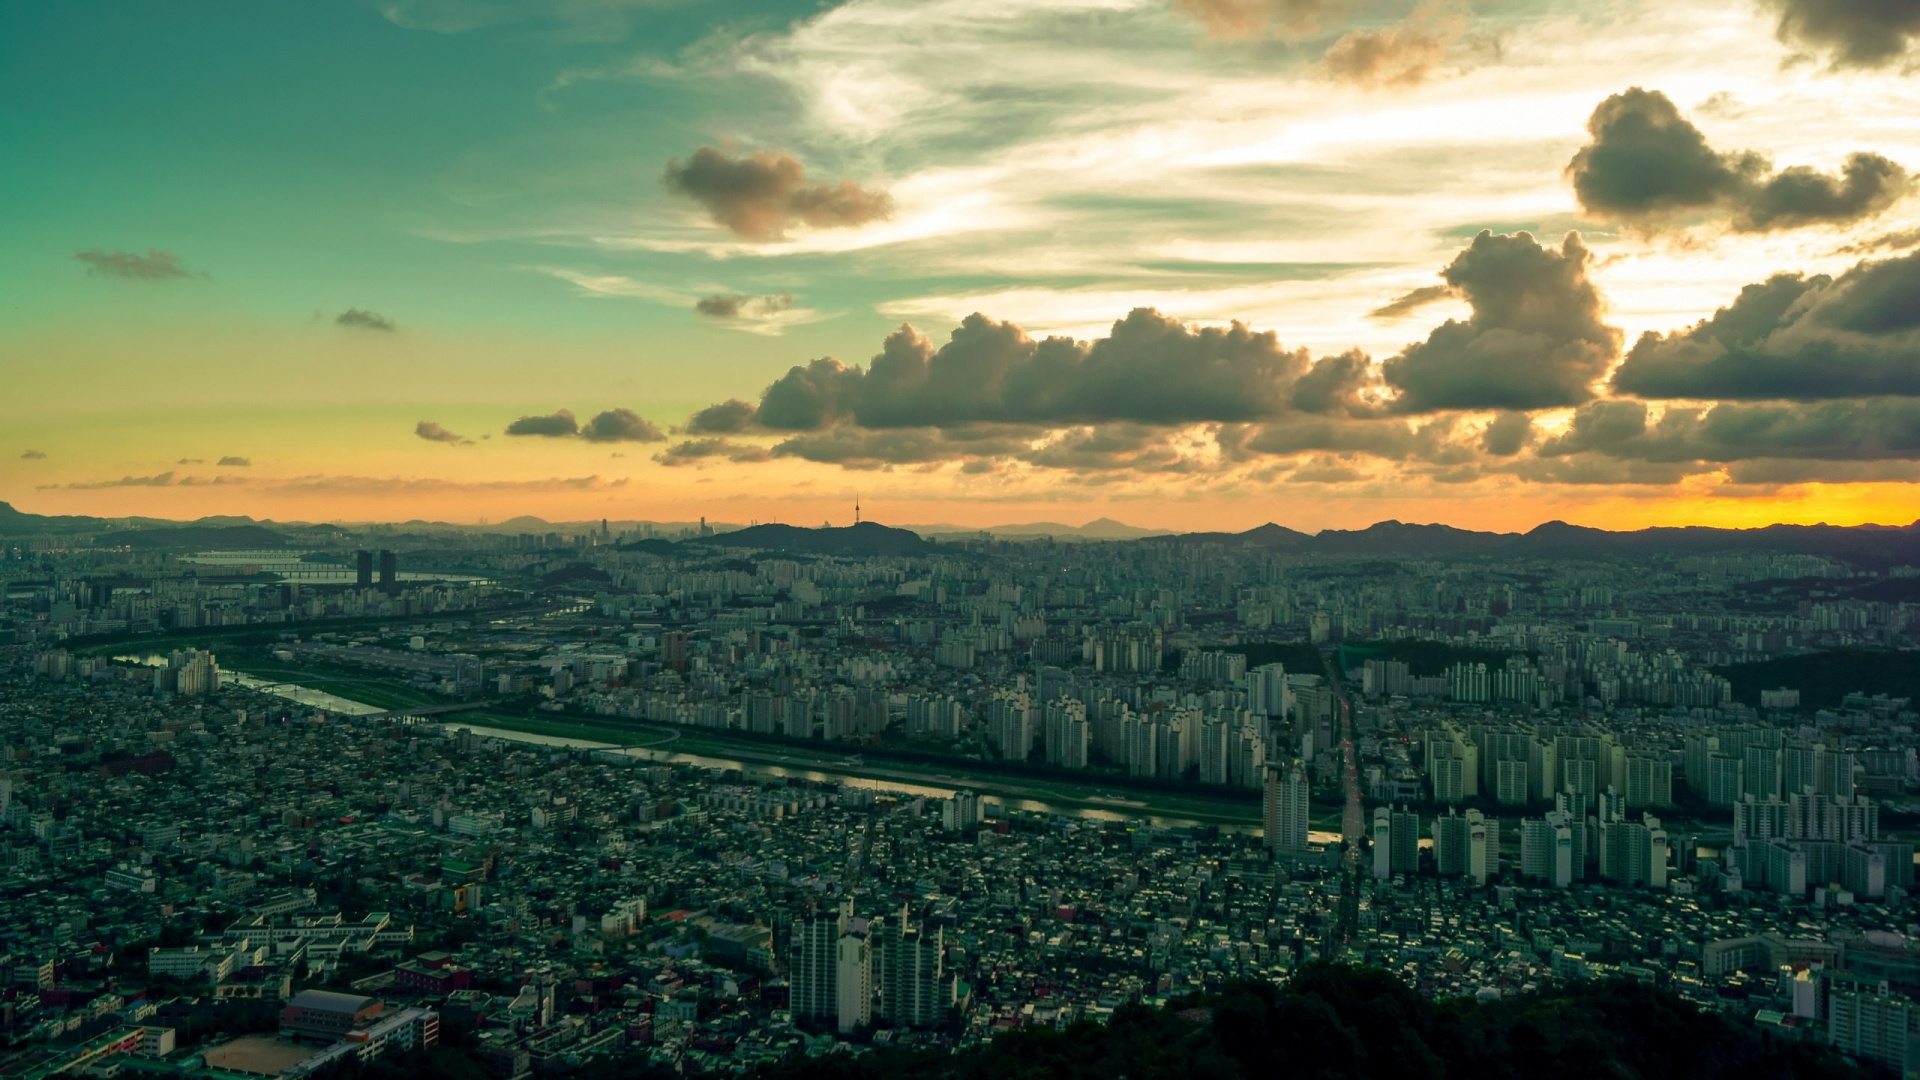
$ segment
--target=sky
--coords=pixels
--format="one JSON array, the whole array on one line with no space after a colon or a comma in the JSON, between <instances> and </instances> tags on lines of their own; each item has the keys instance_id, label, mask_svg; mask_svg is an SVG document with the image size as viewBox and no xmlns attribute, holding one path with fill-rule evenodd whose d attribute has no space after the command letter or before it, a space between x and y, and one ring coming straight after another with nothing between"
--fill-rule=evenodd
<instances>
[{"instance_id":1,"label":"sky","mask_svg":"<svg viewBox=\"0 0 1920 1080\"><path fill-rule=\"evenodd\" d=\"M1920 515L1920 11L1910 0L615 0L74 0L0 7L0 499L26 512L322 521L588 519L850 522L855 498L873 521L971 526L1108 517L1155 529L1350 528L1386 519L1522 530L1552 518L1605 527L1911 522Z\"/></svg>"}]
</instances>

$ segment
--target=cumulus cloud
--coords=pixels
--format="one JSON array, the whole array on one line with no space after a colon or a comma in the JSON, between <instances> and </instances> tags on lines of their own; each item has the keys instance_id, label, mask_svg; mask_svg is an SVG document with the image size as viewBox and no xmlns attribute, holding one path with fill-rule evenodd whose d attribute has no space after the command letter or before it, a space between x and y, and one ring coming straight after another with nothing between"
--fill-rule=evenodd
<instances>
[{"instance_id":1,"label":"cumulus cloud","mask_svg":"<svg viewBox=\"0 0 1920 1080\"><path fill-rule=\"evenodd\" d=\"M1655 420L1644 402L1615 399L1590 403L1577 411L1567 432L1544 443L1538 452L1543 458L1590 452L1610 457L1655 462L1725 462L1777 458L1841 461L1920 460L1920 400L1902 397L1812 403L1723 403L1704 408L1669 408Z\"/></svg>"},{"instance_id":2,"label":"cumulus cloud","mask_svg":"<svg viewBox=\"0 0 1920 1080\"><path fill-rule=\"evenodd\" d=\"M737 463L755 463L769 460L773 454L767 448L717 437L701 439L689 439L676 444L655 455L654 461L672 467L703 464L710 461L722 460Z\"/></svg>"},{"instance_id":3,"label":"cumulus cloud","mask_svg":"<svg viewBox=\"0 0 1920 1080\"><path fill-rule=\"evenodd\" d=\"M1592 397L1591 382L1602 376L1619 350L1620 332L1602 322L1602 302L1586 271L1591 256L1577 234L1569 233L1558 250L1543 247L1528 233L1500 237L1485 231L1443 271L1447 283L1465 296L1474 311L1467 321L1450 320L1382 366L1386 382L1400 392L1393 405L1400 412L1418 412L1451 409L1536 409L1577 404Z\"/></svg>"},{"instance_id":4,"label":"cumulus cloud","mask_svg":"<svg viewBox=\"0 0 1920 1080\"><path fill-rule=\"evenodd\" d=\"M111 251L94 249L77 253L73 258L87 265L89 275L154 281L189 278L195 276L185 268L180 257L172 253L149 248L144 255L117 250Z\"/></svg>"},{"instance_id":5,"label":"cumulus cloud","mask_svg":"<svg viewBox=\"0 0 1920 1080\"><path fill-rule=\"evenodd\" d=\"M552 414L522 416L506 426L505 433L510 436L570 437L579 435L579 426L574 415L569 410L561 409Z\"/></svg>"},{"instance_id":6,"label":"cumulus cloud","mask_svg":"<svg viewBox=\"0 0 1920 1080\"><path fill-rule=\"evenodd\" d=\"M47 458L48 454L36 449L27 449L20 454L21 460L43 460Z\"/></svg>"},{"instance_id":7,"label":"cumulus cloud","mask_svg":"<svg viewBox=\"0 0 1920 1080\"><path fill-rule=\"evenodd\" d=\"M756 407L749 403L735 398L698 410L690 419L685 430L690 435L718 435L735 434L751 430L755 425Z\"/></svg>"},{"instance_id":8,"label":"cumulus cloud","mask_svg":"<svg viewBox=\"0 0 1920 1080\"><path fill-rule=\"evenodd\" d=\"M1828 55L1835 66L1878 67L1900 62L1920 39L1920 7L1909 0L1766 0L1769 6L1779 11L1778 37L1784 42Z\"/></svg>"},{"instance_id":9,"label":"cumulus cloud","mask_svg":"<svg viewBox=\"0 0 1920 1080\"><path fill-rule=\"evenodd\" d=\"M436 422L422 420L417 423L414 432L417 437L429 441L452 444L469 445L472 440L446 429Z\"/></svg>"},{"instance_id":10,"label":"cumulus cloud","mask_svg":"<svg viewBox=\"0 0 1920 1080\"><path fill-rule=\"evenodd\" d=\"M858 226L890 218L894 210L893 198L885 192L866 189L845 177L836 184L809 183L804 166L788 152L763 150L738 158L712 146L702 146L685 162L670 160L662 179L669 191L691 199L704 206L715 223L750 241L780 241L796 224L818 229Z\"/></svg>"},{"instance_id":11,"label":"cumulus cloud","mask_svg":"<svg viewBox=\"0 0 1920 1080\"><path fill-rule=\"evenodd\" d=\"M1321 358L1293 384L1291 406L1301 412L1364 415L1377 411L1380 403L1375 390L1377 382L1372 364L1364 353L1354 350L1344 354Z\"/></svg>"},{"instance_id":12,"label":"cumulus cloud","mask_svg":"<svg viewBox=\"0 0 1920 1080\"><path fill-rule=\"evenodd\" d=\"M765 389L752 419L767 430L817 431L847 420L867 428L950 427L987 423L1071 425L1117 421L1164 424L1210 421L1246 421L1279 415L1290 409L1294 382L1309 370L1307 353L1283 348L1272 332L1256 332L1237 322L1226 328L1191 326L1143 307L1115 323L1109 335L1086 343L1057 336L1036 342L1013 324L972 314L939 347L909 326L890 335L865 369L825 357L794 368ZM746 419L733 409L723 422L743 425Z\"/></svg>"},{"instance_id":13,"label":"cumulus cloud","mask_svg":"<svg viewBox=\"0 0 1920 1080\"><path fill-rule=\"evenodd\" d=\"M252 465L251 459L242 456L228 455L220 458L216 464L220 466L243 467L248 467Z\"/></svg>"},{"instance_id":14,"label":"cumulus cloud","mask_svg":"<svg viewBox=\"0 0 1920 1080\"><path fill-rule=\"evenodd\" d=\"M1582 208L1590 215L1649 229L1671 225L1690 216L1719 216L1737 231L1758 232L1822 224L1843 224L1879 214L1910 191L1914 183L1905 168L1875 153L1851 154L1836 177L1802 165L1775 172L1765 157L1751 152L1718 153L1664 94L1635 87L1602 101L1587 122L1592 141L1579 150L1566 168Z\"/></svg>"},{"instance_id":15,"label":"cumulus cloud","mask_svg":"<svg viewBox=\"0 0 1920 1080\"><path fill-rule=\"evenodd\" d=\"M719 321L771 316L792 309L795 302L790 292L783 292L777 294L758 296L743 294L720 294L703 297L696 301L695 310L702 315Z\"/></svg>"},{"instance_id":16,"label":"cumulus cloud","mask_svg":"<svg viewBox=\"0 0 1920 1080\"><path fill-rule=\"evenodd\" d=\"M394 322L386 317L375 312L356 308L351 308L336 316L334 320L335 324L344 327L394 333L398 328Z\"/></svg>"},{"instance_id":17,"label":"cumulus cloud","mask_svg":"<svg viewBox=\"0 0 1920 1080\"><path fill-rule=\"evenodd\" d=\"M666 437L660 429L631 410L623 408L616 408L598 413L579 429L580 436L588 441L601 442L663 442Z\"/></svg>"},{"instance_id":18,"label":"cumulus cloud","mask_svg":"<svg viewBox=\"0 0 1920 1080\"><path fill-rule=\"evenodd\" d=\"M1920 393L1920 252L1891 260L1862 262L1837 278L1783 274L1744 288L1733 303L1690 329L1665 335L1648 332L1639 339L1613 377L1614 391L1643 398L1713 400L1824 399Z\"/></svg>"},{"instance_id":19,"label":"cumulus cloud","mask_svg":"<svg viewBox=\"0 0 1920 1080\"><path fill-rule=\"evenodd\" d=\"M1387 304L1368 313L1368 318L1382 320L1403 318L1428 305L1450 299L1457 295L1452 287L1446 284L1416 288Z\"/></svg>"},{"instance_id":20,"label":"cumulus cloud","mask_svg":"<svg viewBox=\"0 0 1920 1080\"><path fill-rule=\"evenodd\" d=\"M1535 432L1530 414L1515 411L1500 413L1482 429L1480 447L1487 454L1498 457L1510 457L1517 454L1533 440Z\"/></svg>"}]
</instances>

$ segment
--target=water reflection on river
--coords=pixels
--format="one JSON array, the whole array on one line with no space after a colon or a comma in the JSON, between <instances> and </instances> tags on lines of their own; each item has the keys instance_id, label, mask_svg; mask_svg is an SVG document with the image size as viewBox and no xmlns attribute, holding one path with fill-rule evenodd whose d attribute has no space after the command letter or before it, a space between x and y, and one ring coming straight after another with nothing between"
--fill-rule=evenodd
<instances>
[{"instance_id":1,"label":"water reflection on river","mask_svg":"<svg viewBox=\"0 0 1920 1080\"><path fill-rule=\"evenodd\" d=\"M1261 828L1254 824L1221 824L1173 815L1156 815L1129 806L1113 809L1051 802L1003 794L992 781L939 776L930 777L939 783L852 775L817 764L784 764L729 759L681 752L620 747L606 742L455 723L443 725L449 729L464 727L481 737L564 748L597 750L650 761L846 785L933 798L948 798L961 789L973 790L1012 810L1113 822L1142 820L1161 828L1217 827L1224 832L1257 835ZM276 682L238 672L223 672L223 683L268 693L306 706L350 716L366 715L387 710L302 686ZM1340 840L1337 831L1311 831L1308 838L1314 844L1332 844ZM115 657L128 662L143 662L143 657Z\"/></svg>"},{"instance_id":2,"label":"water reflection on river","mask_svg":"<svg viewBox=\"0 0 1920 1080\"><path fill-rule=\"evenodd\" d=\"M1192 828L1214 824L1184 817L1148 814L1143 810L1111 810L1074 804L1060 805L1041 800L1003 795L994 790L992 781L968 781L952 777L931 777L946 784L851 775L814 765L753 762L680 752L634 748L615 748L614 744L575 738L535 734L466 724L447 724L471 730L477 736L577 749L597 749L659 763L680 764L716 770L729 770L851 786L933 798L947 798L963 788L981 793L1011 810L1116 822L1143 820L1162 828ZM1224 832L1258 834L1259 826L1248 824L1222 824L1218 826ZM1316 843L1329 843L1338 840L1337 832L1313 832L1309 838Z\"/></svg>"}]
</instances>

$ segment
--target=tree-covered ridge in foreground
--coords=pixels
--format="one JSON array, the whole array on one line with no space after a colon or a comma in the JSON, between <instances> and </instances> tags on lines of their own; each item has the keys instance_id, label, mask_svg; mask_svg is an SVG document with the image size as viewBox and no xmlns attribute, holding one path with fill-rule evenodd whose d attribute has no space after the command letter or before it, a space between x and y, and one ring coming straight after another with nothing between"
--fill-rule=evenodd
<instances>
[{"instance_id":1,"label":"tree-covered ridge in foreground","mask_svg":"<svg viewBox=\"0 0 1920 1080\"><path fill-rule=\"evenodd\" d=\"M747 1073L758 1080L1308 1080L1509 1080L1603 1078L1610 1080L1755 1080L1867 1079L1878 1075L1815 1043L1791 1041L1699 1008L1673 994L1631 982L1573 983L1491 1002L1459 998L1431 1003L1383 971L1320 964L1305 967L1284 985L1250 981L1231 983L1223 992L1177 999L1162 1007L1128 1004L1105 1023L1019 1030L958 1053L885 1051L794 1059ZM453 1046L353 1067L353 1080L484 1080L486 1073ZM637 1080L676 1075L667 1067L646 1064L644 1051L626 1059L596 1059L566 1073L570 1080Z\"/></svg>"}]
</instances>

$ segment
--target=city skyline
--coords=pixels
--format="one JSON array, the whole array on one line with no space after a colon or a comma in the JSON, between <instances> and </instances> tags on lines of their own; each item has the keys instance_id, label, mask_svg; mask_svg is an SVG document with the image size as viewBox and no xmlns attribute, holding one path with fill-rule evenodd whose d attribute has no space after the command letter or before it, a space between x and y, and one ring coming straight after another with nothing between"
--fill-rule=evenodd
<instances>
[{"instance_id":1,"label":"city skyline","mask_svg":"<svg viewBox=\"0 0 1920 1080\"><path fill-rule=\"evenodd\" d=\"M856 495L875 521L966 526L1110 518L1149 529L1353 528L1389 518L1518 532L1552 519L1606 527L1912 522L1920 453L1920 201L1913 199L1916 15L1890 8L1780 0L1429 3L1279 0L1064 0L1060 4L839 3L400 0L299 8L93 4L0 15L9 233L1 314L0 498L29 513L300 521L697 519L847 524Z\"/></svg>"}]
</instances>

